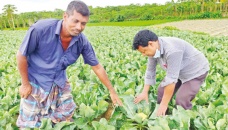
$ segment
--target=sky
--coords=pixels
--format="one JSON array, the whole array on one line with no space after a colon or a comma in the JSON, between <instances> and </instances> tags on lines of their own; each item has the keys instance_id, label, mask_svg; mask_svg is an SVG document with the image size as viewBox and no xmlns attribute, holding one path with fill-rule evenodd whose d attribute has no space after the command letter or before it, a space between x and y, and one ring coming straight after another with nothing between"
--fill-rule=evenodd
<instances>
[{"instance_id":1,"label":"sky","mask_svg":"<svg viewBox=\"0 0 228 130\"><path fill-rule=\"evenodd\" d=\"M4 5L11 4L16 6L17 10L16 14L17 13L27 12L38 11L54 11L56 8L61 9L65 11L69 2L73 0L0 0L0 14L3 12L2 9ZM115 6L122 5L139 4L143 5L146 3L153 4L151 3L164 4L167 2L169 2L172 0L81 0L84 1L88 6L97 7Z\"/></svg>"}]
</instances>

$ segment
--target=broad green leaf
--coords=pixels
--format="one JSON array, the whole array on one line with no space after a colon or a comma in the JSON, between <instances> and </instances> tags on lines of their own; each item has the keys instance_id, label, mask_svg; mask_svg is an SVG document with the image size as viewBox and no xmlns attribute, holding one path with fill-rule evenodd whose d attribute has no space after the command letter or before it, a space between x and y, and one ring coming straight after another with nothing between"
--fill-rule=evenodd
<instances>
[{"instance_id":1,"label":"broad green leaf","mask_svg":"<svg viewBox=\"0 0 228 130\"><path fill-rule=\"evenodd\" d=\"M95 130L98 130L99 128L99 122L98 121L94 121L93 120L92 125Z\"/></svg>"},{"instance_id":2,"label":"broad green leaf","mask_svg":"<svg viewBox=\"0 0 228 130\"><path fill-rule=\"evenodd\" d=\"M119 108L121 109L123 113L125 113L127 117L133 119L137 109L137 107L134 103L134 98L131 94L130 96L121 96L121 97L123 100L123 106Z\"/></svg>"},{"instance_id":3,"label":"broad green leaf","mask_svg":"<svg viewBox=\"0 0 228 130\"><path fill-rule=\"evenodd\" d=\"M60 130L75 130L76 128L76 124L73 124L66 127L64 127Z\"/></svg>"},{"instance_id":4,"label":"broad green leaf","mask_svg":"<svg viewBox=\"0 0 228 130\"><path fill-rule=\"evenodd\" d=\"M140 113L140 112L145 113L148 117L152 112L151 107L151 103L148 103L144 100L143 99L140 103L136 104L137 108L137 112Z\"/></svg>"},{"instance_id":5,"label":"broad green leaf","mask_svg":"<svg viewBox=\"0 0 228 130\"><path fill-rule=\"evenodd\" d=\"M194 121L195 126L199 129L202 130L200 129L204 130L208 130L207 129L201 121L200 118L196 118Z\"/></svg>"},{"instance_id":6,"label":"broad green leaf","mask_svg":"<svg viewBox=\"0 0 228 130\"><path fill-rule=\"evenodd\" d=\"M42 118L41 120L41 124L40 129L43 130L52 130L52 124L51 119L47 118Z\"/></svg>"},{"instance_id":7,"label":"broad green leaf","mask_svg":"<svg viewBox=\"0 0 228 130\"><path fill-rule=\"evenodd\" d=\"M156 119L157 118L156 114L159 107L159 104L156 104L155 108L153 112L149 118L150 119Z\"/></svg>"},{"instance_id":8,"label":"broad green leaf","mask_svg":"<svg viewBox=\"0 0 228 130\"><path fill-rule=\"evenodd\" d=\"M149 126L149 130L162 130L164 129L160 126L154 125L156 126Z\"/></svg>"},{"instance_id":9,"label":"broad green leaf","mask_svg":"<svg viewBox=\"0 0 228 130\"><path fill-rule=\"evenodd\" d=\"M81 117L83 118L79 118L75 119L74 123L75 123L77 127L81 129L86 127L88 125L89 121L90 120L86 120L88 119Z\"/></svg>"},{"instance_id":10,"label":"broad green leaf","mask_svg":"<svg viewBox=\"0 0 228 130\"><path fill-rule=\"evenodd\" d=\"M126 116L119 110L115 110L115 111L112 116L109 120L109 124L114 126L118 128L121 128L119 127L123 125L121 125L123 122L124 118L126 118Z\"/></svg>"},{"instance_id":11,"label":"broad green leaf","mask_svg":"<svg viewBox=\"0 0 228 130\"><path fill-rule=\"evenodd\" d=\"M216 128L219 130L221 130L225 129L225 128L228 124L226 120L227 119L219 119L216 124Z\"/></svg>"},{"instance_id":12,"label":"broad green leaf","mask_svg":"<svg viewBox=\"0 0 228 130\"><path fill-rule=\"evenodd\" d=\"M109 103L103 100L101 100L100 102L99 100L98 107L99 113L102 113L106 111L109 104L107 104Z\"/></svg>"},{"instance_id":13,"label":"broad green leaf","mask_svg":"<svg viewBox=\"0 0 228 130\"><path fill-rule=\"evenodd\" d=\"M213 118L208 118L208 124L210 129L215 129L214 120Z\"/></svg>"},{"instance_id":14,"label":"broad green leaf","mask_svg":"<svg viewBox=\"0 0 228 130\"><path fill-rule=\"evenodd\" d=\"M180 129L189 129L190 125L190 116L192 116L192 113L190 114L189 115L190 111L185 110L183 107L179 106L177 106L177 109L173 109L173 119L177 122L179 122L179 125Z\"/></svg>"},{"instance_id":15,"label":"broad green leaf","mask_svg":"<svg viewBox=\"0 0 228 130\"><path fill-rule=\"evenodd\" d=\"M8 123L6 126L6 130L14 130L11 123Z\"/></svg>"},{"instance_id":16,"label":"broad green leaf","mask_svg":"<svg viewBox=\"0 0 228 130\"><path fill-rule=\"evenodd\" d=\"M2 117L0 117L0 126L6 126L6 118Z\"/></svg>"},{"instance_id":17,"label":"broad green leaf","mask_svg":"<svg viewBox=\"0 0 228 130\"><path fill-rule=\"evenodd\" d=\"M55 130L62 130L62 129L67 127L73 124L73 122L69 122L63 121L64 122L57 123L54 127Z\"/></svg>"},{"instance_id":18,"label":"broad green leaf","mask_svg":"<svg viewBox=\"0 0 228 130\"><path fill-rule=\"evenodd\" d=\"M107 125L108 123L106 119L105 118L101 118L99 122L100 124Z\"/></svg>"},{"instance_id":19,"label":"broad green leaf","mask_svg":"<svg viewBox=\"0 0 228 130\"><path fill-rule=\"evenodd\" d=\"M121 128L119 129L122 130L137 130L137 128L136 125L135 127L133 123L129 122L125 122Z\"/></svg>"},{"instance_id":20,"label":"broad green leaf","mask_svg":"<svg viewBox=\"0 0 228 130\"><path fill-rule=\"evenodd\" d=\"M164 130L170 130L169 125L168 127L168 123L166 119L162 117L160 117L155 120L155 125L162 126L160 127Z\"/></svg>"},{"instance_id":21,"label":"broad green leaf","mask_svg":"<svg viewBox=\"0 0 228 130\"><path fill-rule=\"evenodd\" d=\"M79 111L80 109L80 115L85 116L83 117L88 117L89 118L94 116L95 115L95 111L90 107L85 105L85 104L82 103L80 106Z\"/></svg>"},{"instance_id":22,"label":"broad green leaf","mask_svg":"<svg viewBox=\"0 0 228 130\"><path fill-rule=\"evenodd\" d=\"M108 123L106 119L102 118L99 122L97 121L93 121L92 124L94 129L97 130L115 130L115 127L110 125L108 125Z\"/></svg>"},{"instance_id":23,"label":"broad green leaf","mask_svg":"<svg viewBox=\"0 0 228 130\"><path fill-rule=\"evenodd\" d=\"M19 105L17 105L13 107L9 110L9 114L12 115L18 112L19 108Z\"/></svg>"},{"instance_id":24,"label":"broad green leaf","mask_svg":"<svg viewBox=\"0 0 228 130\"><path fill-rule=\"evenodd\" d=\"M134 95L135 93L135 92L133 88L131 88L127 89L127 91L123 94L126 95Z\"/></svg>"},{"instance_id":25,"label":"broad green leaf","mask_svg":"<svg viewBox=\"0 0 228 130\"><path fill-rule=\"evenodd\" d=\"M142 115L138 113L134 115L133 120L140 124L141 123L142 123L144 117L140 116ZM144 113L143 115L145 115ZM144 120L145 120L145 119L144 118Z\"/></svg>"}]
</instances>

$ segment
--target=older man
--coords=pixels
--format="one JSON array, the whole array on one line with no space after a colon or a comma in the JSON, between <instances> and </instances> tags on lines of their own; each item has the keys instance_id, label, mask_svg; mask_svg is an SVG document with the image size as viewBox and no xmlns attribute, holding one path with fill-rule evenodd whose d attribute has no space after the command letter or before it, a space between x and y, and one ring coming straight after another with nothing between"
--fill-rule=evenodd
<instances>
[{"instance_id":1,"label":"older man","mask_svg":"<svg viewBox=\"0 0 228 130\"><path fill-rule=\"evenodd\" d=\"M113 103L122 105L122 103L111 84L104 69L97 59L93 49L90 43L82 32L86 26L89 19L89 10L86 4L81 1L76 0L69 3L66 11L63 16L63 20L49 19L38 21L30 27L17 54L17 62L22 81L19 91L21 97L20 110L19 116L16 124L21 128L30 127L28 128L40 127L42 118L51 118L52 122L57 123L61 121L70 121L76 107L71 94L71 88L68 82L67 83L66 68L70 65L75 63L79 56L82 55L84 59L85 64L92 66L92 69L102 82L108 89Z\"/></svg>"}]
</instances>

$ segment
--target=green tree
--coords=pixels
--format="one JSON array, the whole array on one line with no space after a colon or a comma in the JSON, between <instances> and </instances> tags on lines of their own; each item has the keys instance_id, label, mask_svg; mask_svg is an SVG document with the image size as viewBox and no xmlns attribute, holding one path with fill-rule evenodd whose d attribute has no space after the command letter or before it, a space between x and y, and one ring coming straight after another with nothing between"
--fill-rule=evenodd
<instances>
[{"instance_id":1,"label":"green tree","mask_svg":"<svg viewBox=\"0 0 228 130\"><path fill-rule=\"evenodd\" d=\"M7 17L9 25L11 28L15 29L14 18L14 14L17 10L17 7L16 9L15 5L8 4L4 6L2 10L3 10L3 15L5 15Z\"/></svg>"}]
</instances>

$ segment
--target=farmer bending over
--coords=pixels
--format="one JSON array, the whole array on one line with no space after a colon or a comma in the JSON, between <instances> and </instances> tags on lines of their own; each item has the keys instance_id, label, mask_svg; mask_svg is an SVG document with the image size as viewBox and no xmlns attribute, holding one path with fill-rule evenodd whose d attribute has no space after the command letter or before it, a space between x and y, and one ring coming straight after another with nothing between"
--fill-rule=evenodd
<instances>
[{"instance_id":1,"label":"farmer bending over","mask_svg":"<svg viewBox=\"0 0 228 130\"><path fill-rule=\"evenodd\" d=\"M148 57L147 69L145 75L144 88L141 94L137 95L135 99L134 98L134 103L138 103L142 100L146 100L148 103L148 93L150 85L155 85L156 79L156 65L160 64L161 68L166 71L166 75L163 80L160 84L158 88L157 103L160 104L157 112L157 116L161 116L165 115L169 103L174 94L176 94L176 105L180 105L185 109L191 109L192 107L191 101L195 98L196 95L199 91L200 87L205 80L209 70L209 64L206 58L203 53L202 53L187 42L181 39L173 37L158 37L156 34L149 30L141 30L135 35L133 43L133 49L136 50L136 49L144 55Z\"/></svg>"}]
</instances>

